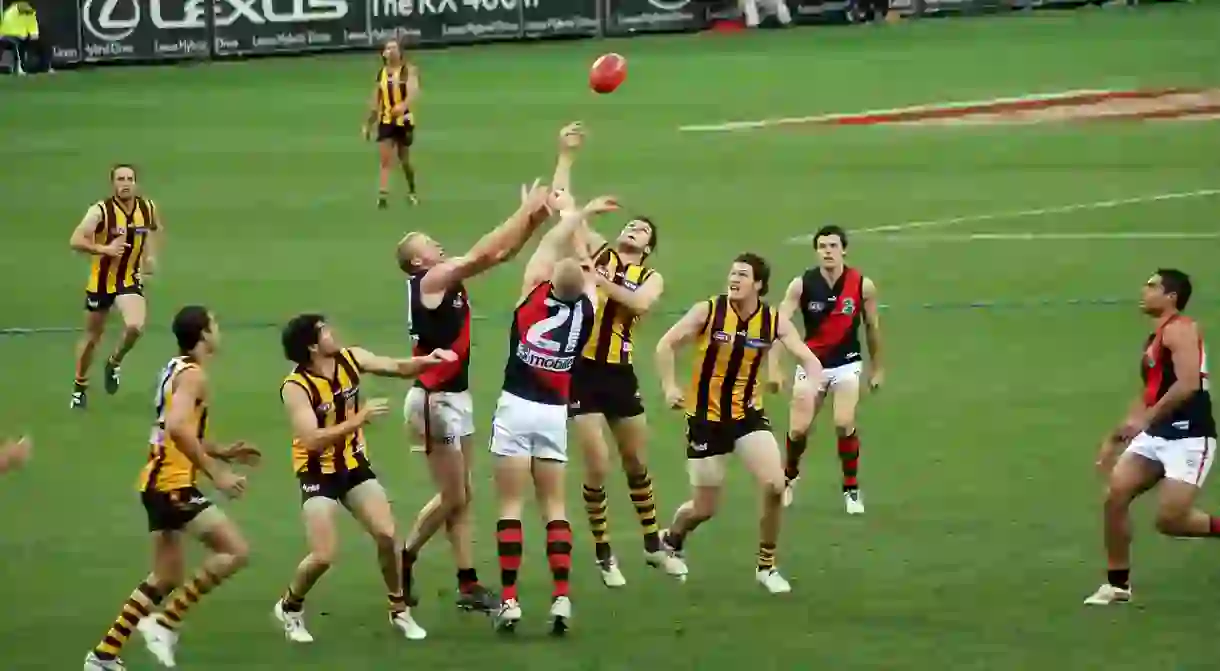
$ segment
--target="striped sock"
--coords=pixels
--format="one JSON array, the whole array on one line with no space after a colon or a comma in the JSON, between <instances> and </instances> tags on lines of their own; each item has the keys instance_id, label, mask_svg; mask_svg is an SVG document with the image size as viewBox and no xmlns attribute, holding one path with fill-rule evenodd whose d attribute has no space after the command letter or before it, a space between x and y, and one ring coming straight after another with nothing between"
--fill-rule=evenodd
<instances>
[{"instance_id":1,"label":"striped sock","mask_svg":"<svg viewBox=\"0 0 1220 671\"><path fill-rule=\"evenodd\" d=\"M131 594L107 632L94 649L94 653L101 659L108 660L116 658L132 634L140 620L150 615L164 599L164 595L153 585L146 581L138 586Z\"/></svg>"}]
</instances>

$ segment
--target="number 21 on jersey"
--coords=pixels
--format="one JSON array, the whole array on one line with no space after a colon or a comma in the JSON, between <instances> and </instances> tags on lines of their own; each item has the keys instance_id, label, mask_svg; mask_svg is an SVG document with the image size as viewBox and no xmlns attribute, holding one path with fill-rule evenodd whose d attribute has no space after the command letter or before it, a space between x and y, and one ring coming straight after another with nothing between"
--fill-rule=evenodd
<instances>
[{"instance_id":1,"label":"number 21 on jersey","mask_svg":"<svg viewBox=\"0 0 1220 671\"><path fill-rule=\"evenodd\" d=\"M582 329L583 311L577 311L567 338L566 343L561 343L551 337L554 332L566 324L572 315L572 307L549 297L544 300L548 309L556 309L555 314L538 321L529 328L525 336L526 342L533 346L546 352L571 354L575 352Z\"/></svg>"}]
</instances>

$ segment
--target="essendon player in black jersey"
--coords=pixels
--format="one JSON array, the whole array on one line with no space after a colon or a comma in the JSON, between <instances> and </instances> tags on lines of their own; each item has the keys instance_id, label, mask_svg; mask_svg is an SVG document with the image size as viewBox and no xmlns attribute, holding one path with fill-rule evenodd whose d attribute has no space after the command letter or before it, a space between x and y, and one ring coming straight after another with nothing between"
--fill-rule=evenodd
<instances>
[{"instance_id":1,"label":"essendon player in black jersey","mask_svg":"<svg viewBox=\"0 0 1220 671\"><path fill-rule=\"evenodd\" d=\"M514 313L503 385L494 416L490 450L495 456L495 479L498 498L497 549L502 579L502 602L494 620L498 630L513 631L522 616L516 582L523 555L522 516L528 484L532 477L537 504L546 523L546 552L554 583L550 616L552 634L564 634L572 611L567 589L571 563L572 535L564 503L564 474L567 457L567 415L573 365L590 336L597 285L581 264L591 264L584 252L583 218L616 209L613 199L600 198L577 210L566 192L554 192L552 209L563 213L559 223L543 238L525 270L522 296Z\"/></svg>"},{"instance_id":2,"label":"essendon player in black jersey","mask_svg":"<svg viewBox=\"0 0 1220 671\"><path fill-rule=\"evenodd\" d=\"M404 413L408 426L422 434L423 445L438 492L419 513L402 551L404 591L413 602L413 565L424 545L443 525L448 530L457 566L459 608L492 612L499 600L479 584L473 561L468 510L471 455L474 431L473 408L469 387L470 303L464 281L512 258L546 217L550 187L535 185L526 194L518 210L506 221L482 238L463 256L449 259L437 242L422 233L410 233L397 245L398 266L408 274L408 322L417 356L439 349L451 350L459 356L456 361L433 368L420 375L405 399Z\"/></svg>"},{"instance_id":3,"label":"essendon player in black jersey","mask_svg":"<svg viewBox=\"0 0 1220 671\"><path fill-rule=\"evenodd\" d=\"M806 449L809 430L828 393L832 398L846 512L859 515L864 512L857 476L860 456L860 443L856 425L856 414L860 392L859 382L863 369L859 330L864 325L869 358L869 386L876 390L884 380L876 287L872 281L844 262L848 241L846 232L838 226L825 226L815 234L813 244L819 258L819 265L808 270L789 284L779 311L789 319L799 310L804 326L807 345L823 363L824 373L820 379L809 379L801 366L797 366L791 403L787 444L785 505L791 505L802 456Z\"/></svg>"},{"instance_id":4,"label":"essendon player in black jersey","mask_svg":"<svg viewBox=\"0 0 1220 671\"><path fill-rule=\"evenodd\" d=\"M1156 525L1159 532L1172 537L1220 537L1220 519L1195 508L1196 497L1214 461L1217 442L1216 424L1212 410L1204 340L1196 323L1181 313L1188 303L1193 289L1189 277L1178 269L1160 269L1145 283L1140 308L1154 321L1154 330L1145 343L1141 359L1142 393L1133 401L1123 425L1103 442L1097 465L1110 472L1104 511L1104 538L1107 556L1107 580L1084 604L1103 605L1129 602L1132 598L1130 575L1130 531L1129 508L1134 499L1159 484Z\"/></svg>"}]
</instances>

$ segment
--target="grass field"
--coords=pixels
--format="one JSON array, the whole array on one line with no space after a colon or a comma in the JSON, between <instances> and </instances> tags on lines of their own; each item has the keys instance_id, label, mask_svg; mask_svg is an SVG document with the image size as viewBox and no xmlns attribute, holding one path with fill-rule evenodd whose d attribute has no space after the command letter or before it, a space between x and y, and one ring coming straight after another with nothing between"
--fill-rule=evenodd
<instances>
[{"instance_id":1,"label":"grass field","mask_svg":"<svg viewBox=\"0 0 1220 671\"><path fill-rule=\"evenodd\" d=\"M226 328L225 350L213 366L213 436L254 440L267 454L245 500L225 505L255 545L251 567L193 612L183 639L179 666L190 669L544 669L582 671L660 667L682 669L1213 669L1220 572L1215 545L1157 538L1142 511L1136 553L1137 605L1088 611L1079 603L1102 579L1095 445L1135 393L1138 349L1148 327L1134 307L1139 287L1157 265L1178 265L1195 276L1195 317L1220 328L1218 242L1220 199L1215 194L1156 200L1145 197L1220 189L1220 124L1195 122L953 127L792 127L728 133L680 133L679 125L808 115L1080 89L1220 87L1220 8L1201 5L1130 11L1089 11L912 23L877 29L805 29L734 36L682 36L489 47L418 53L425 90L416 149L424 204L374 210L375 153L357 135L376 61L371 54L180 67L99 69L0 83L0 193L4 202L0 368L13 381L2 393L0 428L34 432L38 454L29 469L0 483L0 669L76 669L147 567L145 520L131 485L145 455L155 373L173 352L168 317L187 301L211 305ZM404 293L390 251L403 231L422 227L458 250L512 211L520 182L550 173L555 130L575 118L592 130L574 180L579 194L613 193L663 227L656 264L667 277L667 294L640 334L645 351L688 304L721 290L730 256L749 248L770 258L781 285L811 262L807 246L787 242L830 221L855 229L897 225L898 231L854 237L850 255L880 286L889 352L889 386L862 411L864 518L843 515L832 436L820 431L781 545L780 563L796 588L786 599L766 596L753 581L756 498L743 473L731 478L724 514L691 538L689 583L677 585L643 567L624 484L613 482L611 525L630 585L610 594L599 583L573 476L575 630L567 641L550 641L536 619L511 643L495 638L486 619L453 612L449 550L439 541L426 553L419 578L427 599L416 612L429 640L409 645L383 626L383 598L369 543L347 522L340 563L311 596L312 648L290 648L268 615L304 549L285 420L275 391L286 371L275 327L297 311L324 310L351 342L385 353L406 352ZM67 410L85 264L67 250L68 235L88 204L106 195L106 168L120 159L140 164L143 187L161 206L171 237L161 273L149 283L152 328L124 367L125 387L113 398L96 389L84 415ZM519 280L519 263L472 286L477 314L474 385L482 437L498 387L507 319ZM370 453L405 526L431 493L421 456L408 452L394 420L369 431ZM640 370L655 436L651 453L660 506L667 517L686 494L680 418L663 410L647 356ZM586 64L611 48L631 59L631 80L615 96L595 97L582 85ZM527 526L523 590L527 618L544 616L548 580L538 526ZM479 569L488 583L496 579L486 458L476 483ZM404 385L374 380L365 393L403 398ZM125 652L130 669L154 667L137 641ZM771 415L785 424L784 398L772 398ZM1129 233L1199 235L1132 240ZM987 216L1049 207L1033 216Z\"/></svg>"}]
</instances>

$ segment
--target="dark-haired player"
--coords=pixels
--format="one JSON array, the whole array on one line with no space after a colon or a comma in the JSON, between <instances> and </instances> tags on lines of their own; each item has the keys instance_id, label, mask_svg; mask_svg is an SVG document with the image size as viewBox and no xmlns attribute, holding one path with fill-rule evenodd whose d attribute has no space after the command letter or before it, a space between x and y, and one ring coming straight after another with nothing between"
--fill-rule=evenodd
<instances>
[{"instance_id":1,"label":"dark-haired player","mask_svg":"<svg viewBox=\"0 0 1220 671\"><path fill-rule=\"evenodd\" d=\"M604 435L604 426L613 436L630 492L630 498L643 532L645 560L651 566L663 568L672 575L682 575L685 569L661 548L653 483L646 461L647 423L634 368L634 331L641 317L659 301L664 287L662 275L644 264L657 245L657 226L650 218L638 217L628 222L612 243L590 230L587 234L598 290L598 304L590 338L574 368L571 406L569 411L584 458L583 498L594 541L595 559L606 587L619 587L627 584L610 544L608 526L608 499L605 486L610 468L610 450Z\"/></svg>"},{"instance_id":2,"label":"dark-haired player","mask_svg":"<svg viewBox=\"0 0 1220 671\"><path fill-rule=\"evenodd\" d=\"M164 368L155 396L156 420L151 433L148 458L136 483L147 515L153 550L152 573L130 595L108 631L84 660L84 671L120 671L125 668L118 655L134 631L139 629L151 654L164 666L175 666L174 652L183 617L200 599L247 564L248 546L237 526L197 488L198 473L203 472L221 493L235 499L245 492L246 478L232 471L225 462L256 464L261 454L241 441L223 448L206 440L210 391L205 369L217 351L221 332L212 314L202 306L187 306L178 311L172 326L179 352ZM184 583L184 533L196 537L210 552L191 581Z\"/></svg>"},{"instance_id":3,"label":"dark-haired player","mask_svg":"<svg viewBox=\"0 0 1220 671\"><path fill-rule=\"evenodd\" d=\"M670 527L662 532L662 544L673 557L682 560L687 536L716 513L729 457L736 454L760 486L763 496L756 580L772 594L790 592L790 585L776 568L776 549L781 525L784 476L781 455L762 405L760 371L775 341L786 347L811 374L821 374L820 362L799 337L791 322L761 299L769 291L770 267L760 256L748 252L735 258L728 273L727 292L695 304L661 339L656 348L657 370L669 407L685 409L687 420L687 465L693 497L678 508ZM698 343L690 386L684 394L675 378L675 348L694 341Z\"/></svg>"},{"instance_id":4,"label":"dark-haired player","mask_svg":"<svg viewBox=\"0 0 1220 671\"><path fill-rule=\"evenodd\" d=\"M136 169L128 164L118 164L110 172L112 195L90 207L72 234L69 244L73 250L91 256L90 272L85 289L86 318L84 331L77 344L74 388L70 408L84 409L87 404L88 377L95 350L103 336L107 318L112 308L118 307L124 325L120 341L106 362L104 383L107 393L114 394L119 388L121 363L143 334L146 317L146 303L143 294L143 278L154 273L164 226L155 204L139 194Z\"/></svg>"},{"instance_id":5,"label":"dark-haired player","mask_svg":"<svg viewBox=\"0 0 1220 671\"><path fill-rule=\"evenodd\" d=\"M1217 444L1216 424L1211 406L1210 385L1203 337L1196 322L1182 314L1192 295L1191 279L1179 269L1159 269L1144 285L1140 307L1155 325L1141 352L1142 392L1132 403L1123 424L1103 442L1097 465L1109 475L1104 510L1104 539L1107 557L1107 580L1084 603L1090 605L1108 605L1132 600L1130 548L1132 538L1128 508L1135 499L1159 484L1156 520L1157 531L1172 537L1220 537L1220 517L1210 515L1196 508L1197 496L1214 461Z\"/></svg>"},{"instance_id":6,"label":"dark-haired player","mask_svg":"<svg viewBox=\"0 0 1220 671\"><path fill-rule=\"evenodd\" d=\"M582 218L616 209L613 199L600 198L577 210L567 192L555 192L551 208L562 213L559 223L544 236L525 268L522 290L509 332L509 349L502 388L494 415L490 450L495 456L494 476L499 516L496 529L497 549L502 581L502 602L494 620L496 628L503 631L514 631L522 616L516 581L523 554L523 517L525 501L532 480L536 502L545 524L545 548L553 580L552 604L549 613L552 634L564 634L572 614L569 592L572 534L565 507L564 476L567 454L567 415L573 366L590 334L596 289L591 276L581 268L586 263Z\"/></svg>"},{"instance_id":7,"label":"dark-haired player","mask_svg":"<svg viewBox=\"0 0 1220 671\"><path fill-rule=\"evenodd\" d=\"M412 618L402 589L400 559L395 537L395 523L387 494L377 480L367 456L363 427L388 410L386 399L360 400L361 374L412 379L428 368L456 360L455 353L439 349L425 356L401 359L379 356L361 348L341 346L322 314L302 314L291 319L281 332L284 356L296 366L281 384L280 393L293 430L292 459L300 490L309 554L301 561L283 597L274 606L273 613L290 641L306 644L314 639L304 626L303 607L307 594L332 565L338 544L335 514L343 505L374 539L381 573L387 590L390 623L412 641L424 638L427 634Z\"/></svg>"},{"instance_id":8,"label":"dark-haired player","mask_svg":"<svg viewBox=\"0 0 1220 671\"><path fill-rule=\"evenodd\" d=\"M848 242L847 232L837 226L825 226L815 234L813 244L819 263L789 283L780 308L781 314L790 319L799 310L804 326L806 344L823 363L822 376L812 376L798 364L792 391L787 441L785 505L791 505L795 486L800 474L800 461L806 449L809 431L828 394L832 398L838 453L842 471L842 490L847 514L862 514L864 510L858 479L860 444L856 421L863 367L860 327L864 328L869 357L868 383L871 389L879 389L884 379L876 285L858 270L844 263Z\"/></svg>"},{"instance_id":9,"label":"dark-haired player","mask_svg":"<svg viewBox=\"0 0 1220 671\"><path fill-rule=\"evenodd\" d=\"M377 75L375 88L370 103L369 115L362 130L365 139L371 138L375 129L379 157L378 208L387 208L390 176L396 165L401 168L408 186L408 199L413 204L417 203L415 172L410 159L410 149L414 141L415 121L412 108L420 93L417 67L405 60L400 43L391 39L384 44L381 53L383 64Z\"/></svg>"},{"instance_id":10,"label":"dark-haired player","mask_svg":"<svg viewBox=\"0 0 1220 671\"><path fill-rule=\"evenodd\" d=\"M458 606L464 610L493 611L500 604L497 596L480 584L474 564L469 511L474 424L473 402L469 388L469 361L471 341L470 297L463 282L513 258L547 216L550 188L536 183L524 195L520 207L509 219L479 240L465 255L451 259L436 241L421 233L410 233L398 244L397 255L400 268L408 274L408 322L417 356L440 348L456 352L457 361L429 369L418 377L405 402L404 415L411 430L421 435L432 478L438 492L417 515L402 551L403 589L409 603L413 602L413 567L421 550L442 526L447 530L457 566ZM582 132L578 124L566 125L560 136L560 161L578 146Z\"/></svg>"}]
</instances>

